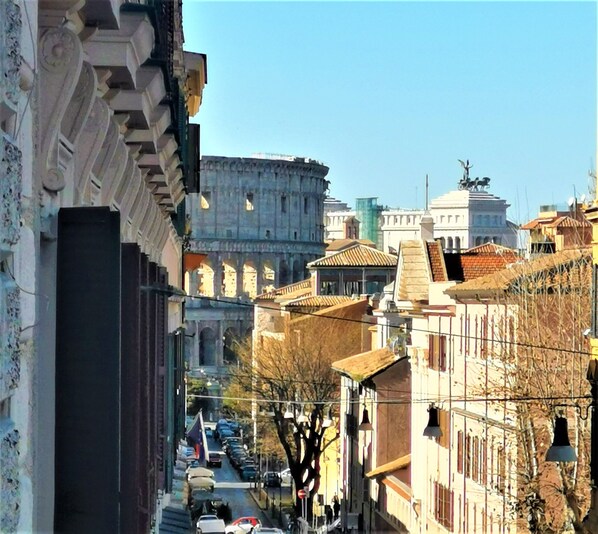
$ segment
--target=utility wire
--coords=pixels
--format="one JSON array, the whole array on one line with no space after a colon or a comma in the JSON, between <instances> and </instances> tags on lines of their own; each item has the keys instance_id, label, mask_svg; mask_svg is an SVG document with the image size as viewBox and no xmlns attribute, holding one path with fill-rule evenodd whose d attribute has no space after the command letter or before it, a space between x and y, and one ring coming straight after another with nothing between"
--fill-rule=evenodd
<instances>
[{"instance_id":1,"label":"utility wire","mask_svg":"<svg viewBox=\"0 0 598 534\"><path fill-rule=\"evenodd\" d=\"M515 402L563 401L584 400L592 400L592 396L588 395L570 396L527 397L525 396L513 397L448 397L444 398L438 397L433 397L417 399L408 398L402 399L382 399L374 400L370 398L366 402L377 404L394 404L399 405L420 404L443 403L498 402ZM360 405L364 403L364 399L346 400L341 402L339 398L331 399L322 399L305 401L297 400L286 400L259 398L219 396L213 395L187 394L187 397L224 400L270 404L287 404L303 406L313 404L337 404Z\"/></svg>"},{"instance_id":2,"label":"utility wire","mask_svg":"<svg viewBox=\"0 0 598 534\"><path fill-rule=\"evenodd\" d=\"M443 333L441 334L451 338L464 339L474 339L495 344L542 350L549 350L589 357L591 353L587 351L557 347L514 341L509 341L502 339L498 339L454 333ZM222 303L229 305L257 308L267 310L280 311L278 307L260 305L253 303L224 301L213 297L187 295L187 298L204 300ZM293 310L293 314L309 316L346 322L373 325L375 321L367 321L360 319L327 315L321 315L315 312ZM435 330L411 328L409 331L432 334L438 334L439 332ZM391 328L399 328L406 323L399 324L388 324L387 326Z\"/></svg>"}]
</instances>

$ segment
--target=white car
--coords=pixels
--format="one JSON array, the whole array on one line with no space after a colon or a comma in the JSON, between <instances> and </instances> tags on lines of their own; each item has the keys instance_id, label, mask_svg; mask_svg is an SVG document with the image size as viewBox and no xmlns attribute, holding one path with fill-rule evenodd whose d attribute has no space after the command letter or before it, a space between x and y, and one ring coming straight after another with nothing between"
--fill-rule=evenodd
<instances>
[{"instance_id":1,"label":"white car","mask_svg":"<svg viewBox=\"0 0 598 534\"><path fill-rule=\"evenodd\" d=\"M290 468L287 468L279 473L281 479L282 485L286 486L291 485L292 477Z\"/></svg>"},{"instance_id":2,"label":"white car","mask_svg":"<svg viewBox=\"0 0 598 534\"><path fill-rule=\"evenodd\" d=\"M221 519L220 519L215 515L201 515L196 524L197 530L203 534L223 534L225 531L225 522Z\"/></svg>"}]
</instances>

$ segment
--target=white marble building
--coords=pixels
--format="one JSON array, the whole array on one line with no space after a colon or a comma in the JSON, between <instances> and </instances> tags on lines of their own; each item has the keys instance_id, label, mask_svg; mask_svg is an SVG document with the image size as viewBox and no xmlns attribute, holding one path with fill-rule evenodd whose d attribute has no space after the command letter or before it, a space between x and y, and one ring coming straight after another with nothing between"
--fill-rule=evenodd
<instances>
[{"instance_id":1,"label":"white marble building","mask_svg":"<svg viewBox=\"0 0 598 534\"><path fill-rule=\"evenodd\" d=\"M441 240L446 251L460 251L484 243L491 242L513 248L517 247L516 227L507 219L507 209L509 205L506 201L487 192L463 189L451 191L431 201L428 211L434 222L433 237ZM422 238L421 225L425 210L417 209L386 208L380 211L378 245L384 251L397 251L401 241ZM346 238L347 221L353 224L350 218L356 216L355 210L327 211L325 219L327 240Z\"/></svg>"}]
</instances>

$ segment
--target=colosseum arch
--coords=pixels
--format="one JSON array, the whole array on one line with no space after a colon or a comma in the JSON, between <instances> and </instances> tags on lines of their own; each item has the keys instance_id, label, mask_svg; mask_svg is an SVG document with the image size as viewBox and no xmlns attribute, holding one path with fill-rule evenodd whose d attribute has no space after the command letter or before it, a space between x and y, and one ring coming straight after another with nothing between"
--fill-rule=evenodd
<instances>
[{"instance_id":1,"label":"colosseum arch","mask_svg":"<svg viewBox=\"0 0 598 534\"><path fill-rule=\"evenodd\" d=\"M221 294L226 297L235 297L237 294L237 279L238 275L236 263L232 260L223 260L222 265L222 283Z\"/></svg>"},{"instance_id":2,"label":"colosseum arch","mask_svg":"<svg viewBox=\"0 0 598 534\"><path fill-rule=\"evenodd\" d=\"M302 260L298 259L293 260L292 278L292 282L294 283L303 280L305 276L304 273L304 266Z\"/></svg>"},{"instance_id":3,"label":"colosseum arch","mask_svg":"<svg viewBox=\"0 0 598 534\"><path fill-rule=\"evenodd\" d=\"M214 331L211 328L207 327L200 331L199 336L199 366L212 366L216 365L216 336Z\"/></svg>"},{"instance_id":4,"label":"colosseum arch","mask_svg":"<svg viewBox=\"0 0 598 534\"><path fill-rule=\"evenodd\" d=\"M197 271L198 276L197 283L197 289L199 294L211 297L215 297L214 283L215 275L214 270L211 264L208 260L204 260L200 266Z\"/></svg>"},{"instance_id":5,"label":"colosseum arch","mask_svg":"<svg viewBox=\"0 0 598 534\"><path fill-rule=\"evenodd\" d=\"M227 328L224 333L223 340L223 363L226 365L233 365L237 363L239 359L239 352L242 346L239 337L239 333L233 328Z\"/></svg>"},{"instance_id":6,"label":"colosseum arch","mask_svg":"<svg viewBox=\"0 0 598 534\"><path fill-rule=\"evenodd\" d=\"M279 288L290 284L291 280L289 268L287 261L285 259L281 259L279 263Z\"/></svg>"},{"instance_id":7,"label":"colosseum arch","mask_svg":"<svg viewBox=\"0 0 598 534\"><path fill-rule=\"evenodd\" d=\"M242 271L243 283L243 293L245 293L251 298L255 298L257 294L258 286L258 274L257 269L253 261L248 260L244 262Z\"/></svg>"},{"instance_id":8,"label":"colosseum arch","mask_svg":"<svg viewBox=\"0 0 598 534\"><path fill-rule=\"evenodd\" d=\"M263 287L258 290L262 293L271 290L276 287L276 277L275 266L273 261L269 259L264 259L262 265L262 279Z\"/></svg>"}]
</instances>

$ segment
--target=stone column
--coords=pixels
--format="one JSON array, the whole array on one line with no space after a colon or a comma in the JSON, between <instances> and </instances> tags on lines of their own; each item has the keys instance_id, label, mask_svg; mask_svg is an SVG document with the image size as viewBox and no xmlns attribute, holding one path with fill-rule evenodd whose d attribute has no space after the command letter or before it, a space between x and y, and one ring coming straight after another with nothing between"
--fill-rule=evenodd
<instances>
[{"instance_id":1,"label":"stone column","mask_svg":"<svg viewBox=\"0 0 598 534\"><path fill-rule=\"evenodd\" d=\"M245 257L241 254L237 256L236 265L236 296L239 296L243 294L244 286L243 281L244 283L244 272L243 270Z\"/></svg>"},{"instance_id":2,"label":"stone column","mask_svg":"<svg viewBox=\"0 0 598 534\"><path fill-rule=\"evenodd\" d=\"M217 254L215 259L214 266L214 279L213 281L214 289L213 293L215 297L222 296L222 288L224 272L223 273L222 259L221 255Z\"/></svg>"}]
</instances>

